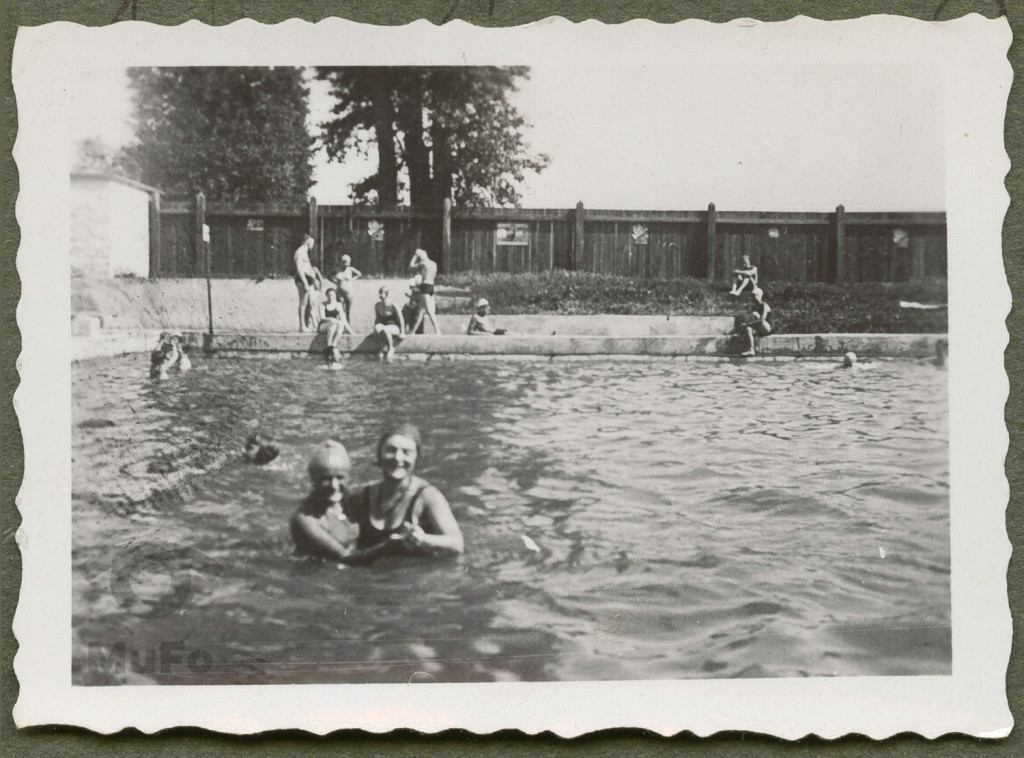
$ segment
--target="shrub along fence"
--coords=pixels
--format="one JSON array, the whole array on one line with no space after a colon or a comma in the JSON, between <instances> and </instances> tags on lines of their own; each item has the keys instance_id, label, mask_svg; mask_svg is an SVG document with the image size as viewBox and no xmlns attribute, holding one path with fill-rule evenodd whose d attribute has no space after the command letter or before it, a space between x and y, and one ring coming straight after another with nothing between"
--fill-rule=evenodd
<instances>
[{"instance_id":1,"label":"shrub along fence","mask_svg":"<svg viewBox=\"0 0 1024 758\"><path fill-rule=\"evenodd\" d=\"M841 205L829 213L718 211L712 203L702 211L634 211L586 209L581 202L574 209L453 209L448 203L438 211L403 208L386 210L361 206L318 206L316 202L241 206L206 202L201 194L191 201L162 201L155 196L151 222L151 277L266 277L291 275L293 253L307 230L318 240L312 261L327 273L334 271L345 253L365 275L404 275L414 249L426 248L444 273L544 272L558 269L662 279L686 276L726 282L742 256L748 254L765 279L780 282L860 283L935 280L946 278L946 217L942 212L847 213Z\"/></svg>"}]
</instances>

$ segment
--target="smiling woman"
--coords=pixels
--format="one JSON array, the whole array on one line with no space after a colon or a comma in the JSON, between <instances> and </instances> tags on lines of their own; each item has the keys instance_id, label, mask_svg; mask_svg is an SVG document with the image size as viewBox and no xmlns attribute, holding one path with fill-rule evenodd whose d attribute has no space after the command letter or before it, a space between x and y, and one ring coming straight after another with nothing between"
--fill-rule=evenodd
<instances>
[{"instance_id":1,"label":"smiling woman","mask_svg":"<svg viewBox=\"0 0 1024 758\"><path fill-rule=\"evenodd\" d=\"M344 558L345 563L369 562L383 555L404 552L424 554L460 554L464 548L463 536L447 500L440 491L413 473L419 456L421 438L418 428L410 424L403 424L384 431L377 444L377 461L382 473L382 480L346 496L344 503L345 516L360 528L355 551Z\"/></svg>"}]
</instances>

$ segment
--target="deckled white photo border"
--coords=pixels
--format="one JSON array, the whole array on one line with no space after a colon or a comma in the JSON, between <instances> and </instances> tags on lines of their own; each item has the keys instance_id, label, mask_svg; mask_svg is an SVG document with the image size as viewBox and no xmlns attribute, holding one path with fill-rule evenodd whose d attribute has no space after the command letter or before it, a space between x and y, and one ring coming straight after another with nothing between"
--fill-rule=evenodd
<instances>
[{"instance_id":1,"label":"deckled white photo border","mask_svg":"<svg viewBox=\"0 0 1024 758\"><path fill-rule=\"evenodd\" d=\"M1009 492L1003 464L1009 440L1002 415L1009 388L1003 365L1010 297L1001 258L1001 227L1009 199L1002 183L1010 164L1003 145L1003 125L1012 72L1006 56L1012 34L1005 18L990 20L974 15L940 24L883 16L823 23L802 17L783 23L737 22L719 25L694 20L667 26L639 20L616 26L551 19L515 29L481 29L458 21L438 28L424 20L404 27L372 27L331 18L316 25L296 20L270 27L244 20L222 28L192 22L171 28L135 22L92 29L62 22L18 31L12 64L20 127L14 152L21 186L16 208L22 236L17 262L23 293L16 315L24 341L15 403L24 438L25 474L18 501L23 523L17 534L23 557L23 581L13 628L20 645L14 664L21 688L14 714L17 725L66 724L108 733L130 726L148 732L186 724L235 734L296 727L320 734L347 727L381 732L403 727L429 732L458 727L482 733L506 728L571 736L613 727L639 727L666 735L688 730L703 736L724 730L750 730L792 739L811 733L830 738L853 732L879 738L910 730L931 738L952 731L993 738L1007 734L1013 722L1005 698L1005 675L1012 635L1005 580L1010 548L1004 525ZM587 56L624 48L652 60L684 50L696 60L727 65L784 60L843 62L900 61L935 66L944 82L950 324L950 435L953 674L946 677L868 677L792 679L398 685L309 685L72 687L71 681L71 466L70 335L70 292L68 228L70 145L63 73L78 66L174 65L523 64L539 56Z\"/></svg>"}]
</instances>

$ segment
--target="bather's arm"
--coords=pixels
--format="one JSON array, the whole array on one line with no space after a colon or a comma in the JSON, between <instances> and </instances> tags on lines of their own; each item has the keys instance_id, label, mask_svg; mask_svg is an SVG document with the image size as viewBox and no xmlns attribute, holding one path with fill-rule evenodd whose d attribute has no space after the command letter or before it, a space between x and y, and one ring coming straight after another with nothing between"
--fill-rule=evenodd
<instances>
[{"instance_id":1,"label":"bather's arm","mask_svg":"<svg viewBox=\"0 0 1024 758\"><path fill-rule=\"evenodd\" d=\"M337 537L325 528L319 519L300 510L293 514L289 523L291 534L297 550L301 554L319 557L336 562L344 561L351 552L348 546Z\"/></svg>"},{"instance_id":2,"label":"bather's arm","mask_svg":"<svg viewBox=\"0 0 1024 758\"><path fill-rule=\"evenodd\" d=\"M448 502L444 495L433 486L429 486L422 494L423 509L420 519L421 524L407 523L400 534L401 540L407 547L420 552L437 553L460 554L464 551L464 538Z\"/></svg>"}]
</instances>

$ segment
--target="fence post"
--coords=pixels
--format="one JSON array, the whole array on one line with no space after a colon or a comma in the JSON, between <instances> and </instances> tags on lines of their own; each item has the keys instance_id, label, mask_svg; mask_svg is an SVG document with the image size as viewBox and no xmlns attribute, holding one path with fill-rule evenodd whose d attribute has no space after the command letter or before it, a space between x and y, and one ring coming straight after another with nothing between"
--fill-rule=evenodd
<instances>
[{"instance_id":1,"label":"fence post","mask_svg":"<svg viewBox=\"0 0 1024 758\"><path fill-rule=\"evenodd\" d=\"M716 278L715 262L716 256L716 210L714 202L708 204L707 216L706 243L706 257L707 279L713 282Z\"/></svg>"},{"instance_id":2,"label":"fence post","mask_svg":"<svg viewBox=\"0 0 1024 758\"><path fill-rule=\"evenodd\" d=\"M199 271L209 274L209 261L205 253L204 231L206 210L206 199L204 194L200 190L195 197L194 232L194 248L196 256L196 264Z\"/></svg>"},{"instance_id":3,"label":"fence post","mask_svg":"<svg viewBox=\"0 0 1024 758\"><path fill-rule=\"evenodd\" d=\"M308 232L316 241L316 246L319 251L319 267L322 271L324 267L325 246L324 241L318 237L318 215L317 202L314 196L308 197Z\"/></svg>"},{"instance_id":4,"label":"fence post","mask_svg":"<svg viewBox=\"0 0 1024 758\"><path fill-rule=\"evenodd\" d=\"M576 206L575 214L574 243L570 262L569 271L576 271L579 261L583 259L585 224L585 211L583 202L579 201Z\"/></svg>"},{"instance_id":5,"label":"fence post","mask_svg":"<svg viewBox=\"0 0 1024 758\"><path fill-rule=\"evenodd\" d=\"M846 276L845 245L846 240L845 227L845 207L841 204L836 207L835 218L836 242L836 268L835 283L840 284L845 283Z\"/></svg>"},{"instance_id":6,"label":"fence post","mask_svg":"<svg viewBox=\"0 0 1024 758\"><path fill-rule=\"evenodd\" d=\"M149 214L149 233L150 241L149 252L150 256L149 265L149 279L159 278L161 267L161 228L160 205L160 192L155 192L150 195Z\"/></svg>"},{"instance_id":7,"label":"fence post","mask_svg":"<svg viewBox=\"0 0 1024 758\"><path fill-rule=\"evenodd\" d=\"M451 223L452 203L450 198L447 197L443 199L442 210L441 247L441 262L447 266L449 259L449 254L451 246Z\"/></svg>"}]
</instances>

